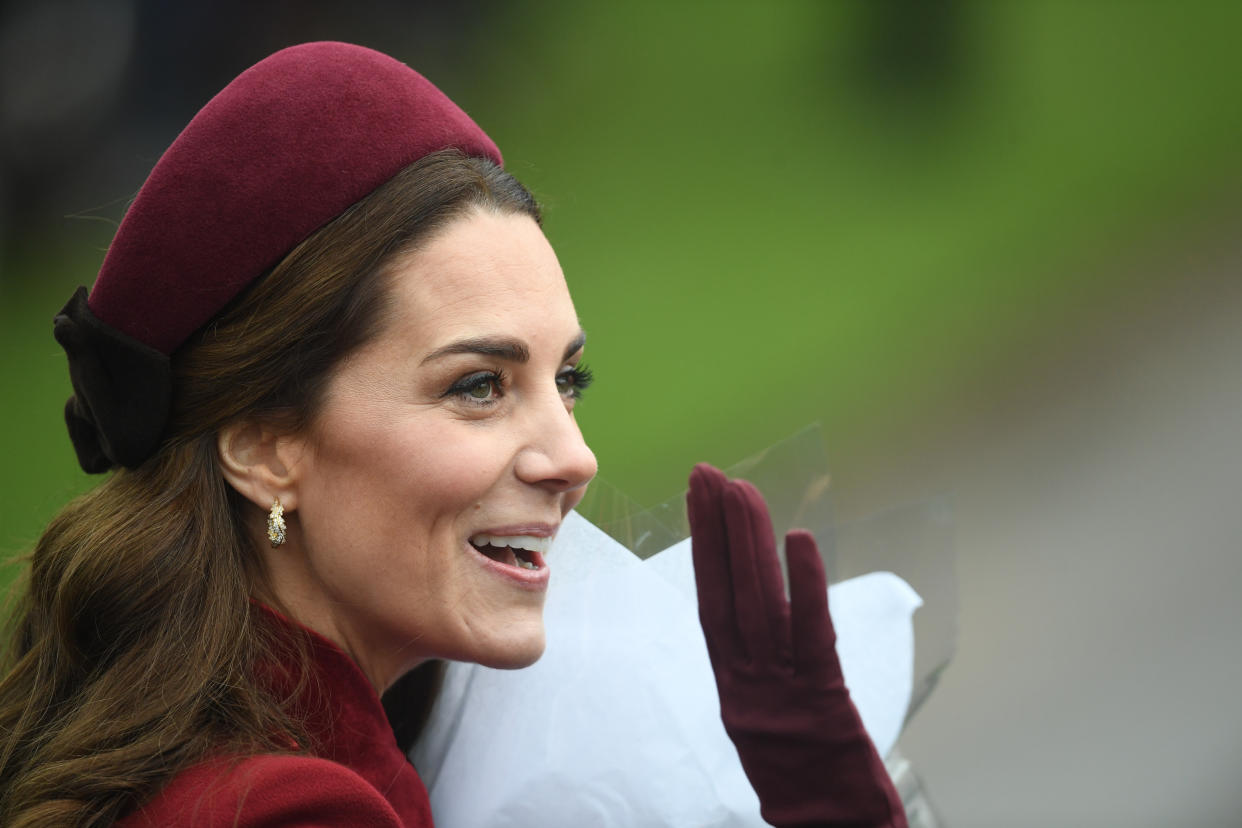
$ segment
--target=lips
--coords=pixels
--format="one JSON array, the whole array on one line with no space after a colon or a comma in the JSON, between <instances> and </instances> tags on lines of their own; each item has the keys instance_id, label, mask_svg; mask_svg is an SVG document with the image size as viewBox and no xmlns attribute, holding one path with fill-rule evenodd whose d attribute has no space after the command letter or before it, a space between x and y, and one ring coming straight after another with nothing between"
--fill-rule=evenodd
<instances>
[{"instance_id":1,"label":"lips","mask_svg":"<svg viewBox=\"0 0 1242 828\"><path fill-rule=\"evenodd\" d=\"M526 589L544 590L549 580L549 571L544 555L549 550L557 526L539 524L491 529L470 535L466 545L478 556L478 560L495 573Z\"/></svg>"},{"instance_id":2,"label":"lips","mask_svg":"<svg viewBox=\"0 0 1242 828\"><path fill-rule=\"evenodd\" d=\"M518 534L508 535L484 533L478 533L469 539L470 544L477 550L489 558L497 562L530 570L543 567L543 556L550 547L552 538Z\"/></svg>"}]
</instances>

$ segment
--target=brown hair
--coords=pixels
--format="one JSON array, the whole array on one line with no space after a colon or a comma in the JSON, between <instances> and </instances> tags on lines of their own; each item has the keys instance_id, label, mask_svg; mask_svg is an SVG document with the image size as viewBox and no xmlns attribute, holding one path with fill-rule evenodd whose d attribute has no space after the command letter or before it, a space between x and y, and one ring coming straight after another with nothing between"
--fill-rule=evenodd
<instances>
[{"instance_id":1,"label":"brown hair","mask_svg":"<svg viewBox=\"0 0 1242 828\"><path fill-rule=\"evenodd\" d=\"M278 642L252 616L249 600L265 590L259 558L244 528L250 505L224 481L217 460L216 433L241 418L264 418L289 429L305 428L315 416L333 366L383 328L388 308L384 265L472 207L540 216L534 200L520 184L492 162L444 150L414 163L304 241L173 355L174 396L171 422L159 452L136 469L115 471L101 485L67 505L53 520L29 556L29 569L4 655L0 687L0 825L108 825L207 754L282 751L308 743L301 725L255 680L253 665L281 656Z\"/></svg>"}]
</instances>

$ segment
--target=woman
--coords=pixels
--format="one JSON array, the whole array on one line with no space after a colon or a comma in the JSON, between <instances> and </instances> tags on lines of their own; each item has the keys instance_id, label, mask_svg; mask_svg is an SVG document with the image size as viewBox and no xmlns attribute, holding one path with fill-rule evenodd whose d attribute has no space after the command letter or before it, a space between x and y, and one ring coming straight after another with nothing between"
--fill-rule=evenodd
<instances>
[{"instance_id":1,"label":"woman","mask_svg":"<svg viewBox=\"0 0 1242 828\"><path fill-rule=\"evenodd\" d=\"M507 669L529 665L543 652L542 604L550 573L543 556L561 519L580 499L597 466L572 417L590 373L581 363L584 339L558 263L539 227L539 210L527 191L503 170L497 147L466 115L422 77L387 56L347 44L317 43L285 49L242 74L201 111L156 165L117 233L89 298L82 288L56 319L56 336L68 353L75 392L65 416L80 462L88 472L117 471L58 515L36 546L0 689L0 823L7 825L431 825L426 792L393 737L378 697L404 675L432 659L459 659ZM713 479L700 486L699 527L732 484ZM727 533L703 538L703 555L752 554ZM723 690L732 672L713 649Z\"/></svg>"}]
</instances>

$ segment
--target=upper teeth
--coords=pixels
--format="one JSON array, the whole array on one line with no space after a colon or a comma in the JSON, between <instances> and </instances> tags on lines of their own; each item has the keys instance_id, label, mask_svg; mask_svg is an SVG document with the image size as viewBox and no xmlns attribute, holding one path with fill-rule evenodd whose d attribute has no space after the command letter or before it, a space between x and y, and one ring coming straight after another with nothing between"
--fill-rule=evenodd
<instances>
[{"instance_id":1,"label":"upper teeth","mask_svg":"<svg viewBox=\"0 0 1242 828\"><path fill-rule=\"evenodd\" d=\"M511 536L492 535L482 533L471 536L470 541L474 546L488 546L516 548L546 554L549 550L551 543L551 538L521 535Z\"/></svg>"}]
</instances>

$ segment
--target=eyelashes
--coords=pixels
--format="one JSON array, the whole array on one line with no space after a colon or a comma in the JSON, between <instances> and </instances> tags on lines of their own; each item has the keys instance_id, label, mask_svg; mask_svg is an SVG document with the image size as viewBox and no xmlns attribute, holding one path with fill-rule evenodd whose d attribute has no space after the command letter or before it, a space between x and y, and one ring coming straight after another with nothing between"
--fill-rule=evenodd
<instances>
[{"instance_id":1,"label":"eyelashes","mask_svg":"<svg viewBox=\"0 0 1242 828\"><path fill-rule=\"evenodd\" d=\"M462 377L453 383L441 397L456 397L467 403L479 406L489 406L494 404L505 395L509 377L503 370L474 372ZM594 382L594 374L590 368L583 363L556 374L555 382L559 393L565 398L575 401L582 398L583 392Z\"/></svg>"},{"instance_id":2,"label":"eyelashes","mask_svg":"<svg viewBox=\"0 0 1242 828\"><path fill-rule=\"evenodd\" d=\"M494 403L503 393L503 388L507 381L507 375L502 371L481 371L469 374L461 378L452 384L442 396L444 397L455 396L465 401L479 405L488 405Z\"/></svg>"},{"instance_id":3,"label":"eyelashes","mask_svg":"<svg viewBox=\"0 0 1242 828\"><path fill-rule=\"evenodd\" d=\"M584 391L594 382L594 372L584 363L578 365L559 374L556 380L558 388L562 394L576 400L581 398Z\"/></svg>"}]
</instances>

